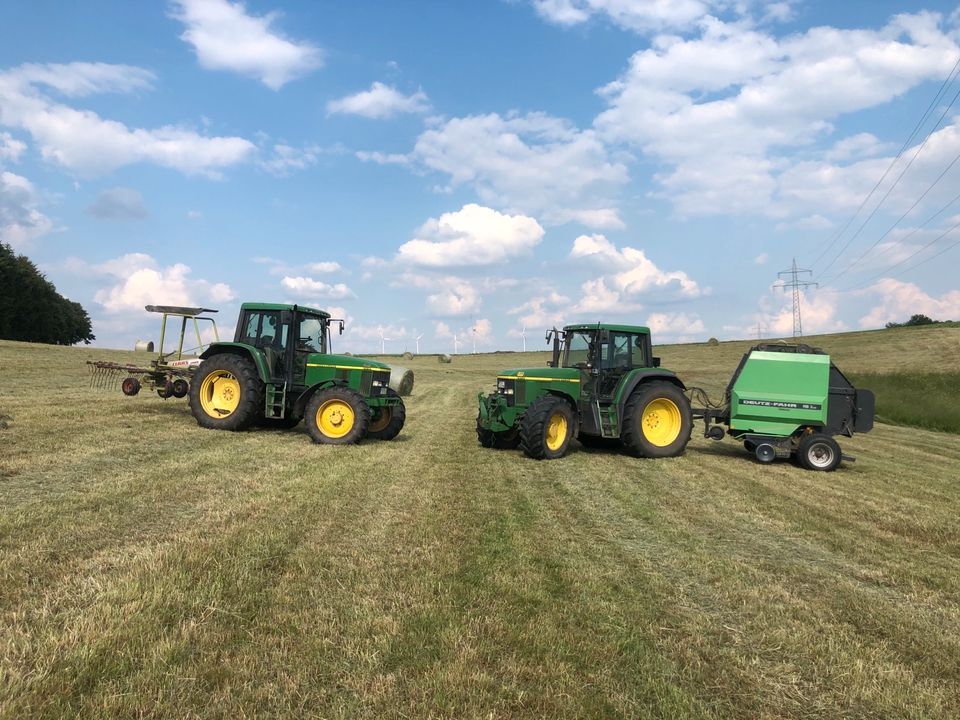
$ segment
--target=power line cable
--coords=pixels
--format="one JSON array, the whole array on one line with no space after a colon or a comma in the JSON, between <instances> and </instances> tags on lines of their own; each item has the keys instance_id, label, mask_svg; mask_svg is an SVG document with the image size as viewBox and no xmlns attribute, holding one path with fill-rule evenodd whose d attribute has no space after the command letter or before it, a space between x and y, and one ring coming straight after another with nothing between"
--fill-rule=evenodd
<instances>
[{"instance_id":1,"label":"power line cable","mask_svg":"<svg viewBox=\"0 0 960 720\"><path fill-rule=\"evenodd\" d=\"M821 277L838 260L876 214L916 159L927 143L932 135L936 132L944 118L960 96L959 90L944 110L937 122L921 143L911 158L881 199L853 235L849 238L836 256L827 265L821 272Z\"/></svg>"},{"instance_id":2,"label":"power line cable","mask_svg":"<svg viewBox=\"0 0 960 720\"><path fill-rule=\"evenodd\" d=\"M946 174L960 159L960 153L959 152L948 165L907 210L869 247L858 257L850 263L842 270L826 280L821 281L821 286L825 286L834 280L842 276L862 260L888 236L917 206L926 196L942 179ZM904 237L901 242L906 239Z\"/></svg>"},{"instance_id":3,"label":"power line cable","mask_svg":"<svg viewBox=\"0 0 960 720\"><path fill-rule=\"evenodd\" d=\"M891 267L874 275L870 278L859 285L849 288L849 290L858 290L867 286L875 279L890 272L894 268L908 261L933 245L959 228L960 228L960 220L957 223L917 250ZM936 253L895 274L891 277L898 277L941 255L960 244L960 239L958 241ZM955 200L960 198L959 194Z\"/></svg>"},{"instance_id":4,"label":"power line cable","mask_svg":"<svg viewBox=\"0 0 960 720\"><path fill-rule=\"evenodd\" d=\"M842 236L860 213L883 182L913 140L917 133L949 86L955 80L960 68L960 56L954 66L939 88L937 93L928 105L925 111L880 178L863 200L857 210L846 222L843 227L825 242L823 250L812 263L810 267L815 267L829 250L830 246Z\"/></svg>"}]
</instances>

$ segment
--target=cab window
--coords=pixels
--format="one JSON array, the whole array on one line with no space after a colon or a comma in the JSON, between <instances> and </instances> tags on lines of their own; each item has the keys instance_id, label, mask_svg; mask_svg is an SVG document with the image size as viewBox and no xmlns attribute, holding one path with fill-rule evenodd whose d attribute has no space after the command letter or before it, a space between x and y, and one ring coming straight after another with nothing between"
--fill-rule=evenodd
<instances>
[{"instance_id":1,"label":"cab window","mask_svg":"<svg viewBox=\"0 0 960 720\"><path fill-rule=\"evenodd\" d=\"M584 367L592 362L591 355L591 351L593 348L593 333L583 332L573 332L568 334L566 341L566 355L564 367Z\"/></svg>"},{"instance_id":2,"label":"cab window","mask_svg":"<svg viewBox=\"0 0 960 720\"><path fill-rule=\"evenodd\" d=\"M239 341L261 348L268 348L276 350L284 350L287 340L288 328L281 323L279 311L257 311L248 313L243 328L243 334Z\"/></svg>"},{"instance_id":3,"label":"cab window","mask_svg":"<svg viewBox=\"0 0 960 720\"><path fill-rule=\"evenodd\" d=\"M324 325L321 319L317 317L308 316L302 318L299 324L298 347L298 351L315 352L319 353L325 352L324 347L325 342L324 331Z\"/></svg>"}]
</instances>

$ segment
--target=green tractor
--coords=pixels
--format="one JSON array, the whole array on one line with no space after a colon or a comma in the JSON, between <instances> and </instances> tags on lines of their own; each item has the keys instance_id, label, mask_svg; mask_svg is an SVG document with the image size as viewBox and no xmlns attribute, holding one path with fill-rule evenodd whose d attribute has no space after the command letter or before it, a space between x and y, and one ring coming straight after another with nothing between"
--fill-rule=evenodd
<instances>
[{"instance_id":1,"label":"green tractor","mask_svg":"<svg viewBox=\"0 0 960 720\"><path fill-rule=\"evenodd\" d=\"M355 444L365 437L388 440L397 436L405 422L405 408L401 397L389 387L390 369L386 364L349 356L329 354L332 326L339 324L339 332L343 332L343 321L334 319L325 311L294 305L244 303L241 308L233 342L213 343L200 355L202 362L192 378L189 392L191 411L200 426L213 429L242 430L255 424L291 428L304 419L308 433L315 442L329 444Z\"/></svg>"},{"instance_id":2,"label":"green tractor","mask_svg":"<svg viewBox=\"0 0 960 720\"><path fill-rule=\"evenodd\" d=\"M561 332L555 328L547 333L547 342L553 341L553 357L547 368L510 369L498 374L496 392L488 395L480 394L477 433L481 446L495 448L521 448L527 456L536 459L556 459L566 454L573 437L588 445L616 439L634 456L660 458L677 456L684 451L692 431L692 414L683 383L671 372L659 367L659 358L653 357L649 328L639 326L592 324L565 326Z\"/></svg>"}]
</instances>

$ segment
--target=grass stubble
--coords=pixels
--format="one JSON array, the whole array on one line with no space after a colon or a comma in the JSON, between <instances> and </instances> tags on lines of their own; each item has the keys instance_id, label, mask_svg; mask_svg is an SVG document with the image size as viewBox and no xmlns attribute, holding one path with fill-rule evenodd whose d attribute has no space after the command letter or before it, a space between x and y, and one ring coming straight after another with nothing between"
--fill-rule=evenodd
<instances>
[{"instance_id":1,"label":"grass stubble","mask_svg":"<svg viewBox=\"0 0 960 720\"><path fill-rule=\"evenodd\" d=\"M842 444L858 461L830 474L805 472L790 464L756 465L738 445L694 439L683 458L640 462L610 450L578 449L562 461L539 462L478 447L474 435L475 397L503 367L543 363L543 354L460 357L447 366L430 357L403 362L417 372L406 428L397 441L342 448L314 446L302 430L219 433L198 429L184 402L88 390L83 360L112 353L0 342L0 412L14 417L0 436L0 711L3 717L692 717L954 717L960 715L960 534L957 529L960 437L888 424ZM943 354L960 330L940 328L821 338L845 371L886 374L903 366L903 343L910 341L912 363L955 373L958 361ZM744 348L722 345L660 347L665 366L718 395Z\"/></svg>"}]
</instances>

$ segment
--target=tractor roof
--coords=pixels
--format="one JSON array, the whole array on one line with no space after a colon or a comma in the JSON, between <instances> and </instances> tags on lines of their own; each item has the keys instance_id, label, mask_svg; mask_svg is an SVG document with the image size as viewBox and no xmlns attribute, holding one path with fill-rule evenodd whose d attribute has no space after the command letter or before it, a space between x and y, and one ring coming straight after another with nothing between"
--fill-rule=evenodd
<instances>
[{"instance_id":1,"label":"tractor roof","mask_svg":"<svg viewBox=\"0 0 960 720\"><path fill-rule=\"evenodd\" d=\"M568 325L564 327L564 331L590 331L599 329L603 329L620 332L643 334L650 334L649 328L644 326L640 326L600 323L589 323L585 324Z\"/></svg>"},{"instance_id":2,"label":"tractor roof","mask_svg":"<svg viewBox=\"0 0 960 720\"><path fill-rule=\"evenodd\" d=\"M297 310L303 312L320 315L325 318L330 318L331 316L328 312L319 309L296 305L268 303L243 303L240 310Z\"/></svg>"}]
</instances>

